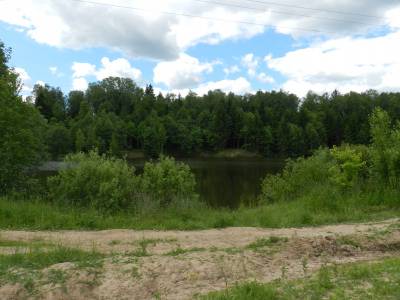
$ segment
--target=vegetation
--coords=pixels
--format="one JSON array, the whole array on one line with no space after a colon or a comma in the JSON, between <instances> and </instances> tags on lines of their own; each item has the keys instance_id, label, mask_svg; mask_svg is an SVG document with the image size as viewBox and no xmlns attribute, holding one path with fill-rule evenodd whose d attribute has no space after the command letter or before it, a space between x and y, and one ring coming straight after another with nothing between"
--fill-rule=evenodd
<instances>
[{"instance_id":1,"label":"vegetation","mask_svg":"<svg viewBox=\"0 0 400 300\"><path fill-rule=\"evenodd\" d=\"M133 199L139 188L139 183L137 179L134 175L134 169L128 166L126 162L122 160L98 155L93 151L88 154L79 153L67 156L65 161L69 167L59 172L59 174L49 179L49 188L52 199L59 203L73 206L92 207L100 211L107 212L114 212L119 210L126 209L133 206Z\"/></svg>"},{"instance_id":2,"label":"vegetation","mask_svg":"<svg viewBox=\"0 0 400 300\"><path fill-rule=\"evenodd\" d=\"M41 249L38 245L28 245L26 251L16 251L15 253L6 255L0 255L0 286L7 284L19 284L24 287L26 291L33 295L37 286L44 283L61 284L65 283L67 276L61 269L48 269L47 272L43 272L44 269L49 268L57 264L68 262L74 264L76 268L85 269L92 269L101 267L103 255L94 251L88 252L76 249L58 246L50 249L45 248Z\"/></svg>"},{"instance_id":3,"label":"vegetation","mask_svg":"<svg viewBox=\"0 0 400 300\"><path fill-rule=\"evenodd\" d=\"M171 204L176 198L189 200L196 198L196 182L193 174L188 165L180 162L176 162L173 158L161 157L158 163L152 162L148 162L145 164L143 173L141 176L141 188L143 193L149 196L153 199L157 199L160 203L163 206Z\"/></svg>"},{"instance_id":4,"label":"vegetation","mask_svg":"<svg viewBox=\"0 0 400 300\"><path fill-rule=\"evenodd\" d=\"M235 226L276 228L312 226L345 222L363 222L398 217L400 212L398 192L391 190L384 190L367 194L351 194L345 197L335 194L331 195L322 187L311 194L292 201L281 201L252 208L243 207L236 210L214 209L203 206L181 208L174 206L161 209L147 210L141 214L128 211L121 211L106 215L92 208L68 207L50 203L44 199L16 199L11 196L0 198L0 228L7 229L24 229L47 230L70 229L90 229L94 230L127 228L134 229L155 229L164 230L173 229L188 230L212 228L221 228Z\"/></svg>"},{"instance_id":5,"label":"vegetation","mask_svg":"<svg viewBox=\"0 0 400 300\"><path fill-rule=\"evenodd\" d=\"M287 280L283 278L268 284L263 284L255 282L251 282L239 285L222 292L214 292L199 298L209 300L259 300L320 299L396 299L400 292L400 287L398 283L400 279L400 259L396 258L394 259L387 259L374 263L360 263L343 266L325 266L315 275L299 280Z\"/></svg>"},{"instance_id":6,"label":"vegetation","mask_svg":"<svg viewBox=\"0 0 400 300\"><path fill-rule=\"evenodd\" d=\"M345 145L344 146L318 150L313 156L289 161L282 173L278 175L268 176L262 183L263 198L268 202L291 201L307 197L317 199L325 196L328 205L336 205L337 199L346 199L371 195L377 193L392 191L393 195L397 193L400 171L400 157L399 153L400 131L399 125L391 126L390 119L387 113L381 109L377 109L371 114L370 123L372 135L372 143L369 147Z\"/></svg>"},{"instance_id":7,"label":"vegetation","mask_svg":"<svg viewBox=\"0 0 400 300\"><path fill-rule=\"evenodd\" d=\"M259 93L242 97L214 91L203 97L190 94L184 98L167 95L155 96L150 86L143 90L128 79L110 78L90 85L86 93L73 91L66 98L60 90L46 86L35 86L33 104L18 97L18 77L7 67L8 51L1 45L0 50L1 87L0 131L2 138L0 142L1 172L0 227L48 229L73 228L148 228L171 229L219 228L233 226L281 227L313 225L346 221L361 221L396 216L400 210L398 181L400 174L400 126L392 123L398 118L398 94L372 93L341 95L337 94L318 96L309 94L301 104L296 96L283 93ZM163 155L159 160L147 163L142 174L138 174L122 159L114 158L126 150L141 147L149 156L156 156L166 151L186 153L232 148L239 148L260 152L266 155L296 156L306 154L311 156L289 160L281 175L267 177L262 184L262 192L258 207L234 210L212 209L200 203L195 190L195 179L187 166ZM23 173L43 156L46 144L54 158L75 150L65 158L67 168L52 178L42 187L32 181L23 180ZM333 147L311 151L321 145ZM26 182L24 189L18 186L18 182ZM363 144L356 146L344 142Z\"/></svg>"},{"instance_id":8,"label":"vegetation","mask_svg":"<svg viewBox=\"0 0 400 300\"><path fill-rule=\"evenodd\" d=\"M173 158L161 157L159 161L146 163L143 174L136 176L133 168L124 160L97 154L94 150L87 154L81 153L67 156L65 162L68 167L55 176L49 179L50 198L59 204L76 207L92 208L100 212L113 213L124 210L132 213L136 213L153 208L160 209L168 206L186 203L191 206L197 203L197 195L195 191L195 179L188 166L181 163L177 163Z\"/></svg>"},{"instance_id":9,"label":"vegetation","mask_svg":"<svg viewBox=\"0 0 400 300\"><path fill-rule=\"evenodd\" d=\"M54 157L73 151L87 151L96 148L102 153L113 151L118 154L122 150L142 149L149 156L154 157L162 153L178 153L188 155L204 152L214 152L226 149L241 149L260 153L265 156L293 157L311 154L313 150L322 147L331 147L345 143L366 144L370 143L370 131L368 117L376 107L381 107L387 111L392 119L400 119L398 106L400 93L379 93L372 91L342 95L337 92L320 96L310 93L303 99L284 92L258 92L253 95L240 96L211 90L205 97L191 93L185 97L173 95L155 95L151 85L144 90L127 78L108 78L99 82L91 84L85 92L72 91L66 96L58 89L48 86L36 86L34 95L35 105L49 122L49 135L63 142L57 147L49 147Z\"/></svg>"},{"instance_id":10,"label":"vegetation","mask_svg":"<svg viewBox=\"0 0 400 300\"><path fill-rule=\"evenodd\" d=\"M19 94L21 84L15 72L7 66L10 52L0 41L0 195L5 193L10 190L19 186L23 181L22 175L24 170L38 163L45 153L45 141L44 137L45 125L45 120L35 108L30 104L23 101Z\"/></svg>"}]
</instances>

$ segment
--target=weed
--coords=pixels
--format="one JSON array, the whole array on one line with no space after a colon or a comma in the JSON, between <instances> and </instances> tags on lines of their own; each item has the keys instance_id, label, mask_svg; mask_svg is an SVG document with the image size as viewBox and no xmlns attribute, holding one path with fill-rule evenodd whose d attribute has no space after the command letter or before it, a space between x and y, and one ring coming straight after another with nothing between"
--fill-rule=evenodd
<instances>
[{"instance_id":1,"label":"weed","mask_svg":"<svg viewBox=\"0 0 400 300\"><path fill-rule=\"evenodd\" d=\"M338 236L336 239L336 243L337 241L338 245L348 245L352 246L356 248L361 248L361 243L357 240L355 236L345 235L343 236Z\"/></svg>"},{"instance_id":2,"label":"weed","mask_svg":"<svg viewBox=\"0 0 400 300\"><path fill-rule=\"evenodd\" d=\"M281 244L286 242L289 240L285 237L282 237L272 236L268 238L260 238L246 246L247 249L252 249L250 250L256 251L260 249L265 247L269 247Z\"/></svg>"},{"instance_id":3,"label":"weed","mask_svg":"<svg viewBox=\"0 0 400 300\"><path fill-rule=\"evenodd\" d=\"M207 249L203 248L196 248L198 247L184 249L179 246L176 249L172 250L165 254L167 256L176 256L188 253L195 252L204 251Z\"/></svg>"},{"instance_id":4,"label":"weed","mask_svg":"<svg viewBox=\"0 0 400 300\"><path fill-rule=\"evenodd\" d=\"M324 266L314 275L303 279L293 280L280 280L265 284L254 282L250 282L238 285L224 291L214 292L204 296L197 297L204 300L234 300L239 299L243 300L286 299L350 299L354 300L373 299L397 299L400 292L400 259L398 258L392 258L373 263L358 263L341 266Z\"/></svg>"}]
</instances>

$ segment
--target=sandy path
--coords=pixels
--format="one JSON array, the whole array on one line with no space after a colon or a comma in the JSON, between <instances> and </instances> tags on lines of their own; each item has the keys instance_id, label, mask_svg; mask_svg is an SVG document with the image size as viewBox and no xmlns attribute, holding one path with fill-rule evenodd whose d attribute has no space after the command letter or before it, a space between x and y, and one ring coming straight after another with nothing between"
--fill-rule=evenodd
<instances>
[{"instance_id":1,"label":"sandy path","mask_svg":"<svg viewBox=\"0 0 400 300\"><path fill-rule=\"evenodd\" d=\"M225 288L238 282L255 279L266 282L279 278L283 275L290 277L304 276L304 262L307 261L307 270L312 271L327 263L343 263L378 259L382 257L398 255L400 248L400 219L392 219L383 222L358 224L347 224L307 228L269 229L247 228L230 228L218 230L190 231L146 231L123 230L89 231L60 231L54 232L32 231L0 231L0 239L16 241L40 241L84 249L92 249L107 254L101 271L96 274L96 284L90 285L81 282L93 280L93 274L72 271L71 263L52 267L61 269L71 275L63 287L44 285L40 287L40 298L51 299L154 299L159 296L163 299L190 299L194 295ZM0 299L15 299L24 294L23 288L10 284L0 287ZM279 237L276 242L265 246L250 246L253 242L272 237ZM146 256L137 254L144 246Z\"/></svg>"},{"instance_id":2,"label":"sandy path","mask_svg":"<svg viewBox=\"0 0 400 300\"><path fill-rule=\"evenodd\" d=\"M371 231L384 229L393 224L400 222L400 219L391 219L380 222L372 223L329 225L330 226L295 228L269 229L237 227L222 229L216 229L196 231L164 231L144 230L140 231L132 230L77 231L0 231L0 237L7 240L26 241L41 240L84 249L91 249L94 247L101 252L130 250L130 246L143 239L149 239L170 240L184 248L203 247L216 247L220 248L235 247L242 247L252 242L258 238L263 238L271 236L288 237L301 237L308 238L359 234ZM166 243L167 248L171 248L173 243Z\"/></svg>"}]
</instances>

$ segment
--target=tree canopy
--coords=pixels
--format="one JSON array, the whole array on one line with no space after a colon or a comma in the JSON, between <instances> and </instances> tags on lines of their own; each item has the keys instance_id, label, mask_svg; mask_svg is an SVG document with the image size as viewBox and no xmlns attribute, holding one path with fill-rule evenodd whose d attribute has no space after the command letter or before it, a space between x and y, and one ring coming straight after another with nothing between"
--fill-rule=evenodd
<instances>
[{"instance_id":1,"label":"tree canopy","mask_svg":"<svg viewBox=\"0 0 400 300\"><path fill-rule=\"evenodd\" d=\"M21 182L21 174L28 168L39 162L45 151L45 143L44 136L46 123L44 119L31 103L24 102L19 93L21 84L16 73L7 66L10 50L5 48L0 41L0 194L17 185Z\"/></svg>"}]
</instances>

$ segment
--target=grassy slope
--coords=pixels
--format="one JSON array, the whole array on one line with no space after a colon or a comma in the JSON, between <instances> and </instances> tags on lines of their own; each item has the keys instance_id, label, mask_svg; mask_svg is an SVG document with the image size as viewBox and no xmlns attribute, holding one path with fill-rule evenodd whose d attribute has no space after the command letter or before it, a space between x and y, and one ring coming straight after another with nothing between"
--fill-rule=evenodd
<instances>
[{"instance_id":1,"label":"grassy slope","mask_svg":"<svg viewBox=\"0 0 400 300\"><path fill-rule=\"evenodd\" d=\"M243 208L233 211L219 209L199 208L185 210L165 209L150 214L136 215L121 212L113 215L105 216L91 209L64 208L39 201L18 201L0 197L0 228L5 229L96 229L126 228L139 229L177 229L184 230L228 227L233 226L268 227L296 227L338 223L343 222L353 222L378 220L400 216L399 196L397 192L384 192L363 196L332 197L323 193L303 198L290 202L285 202L266 205L255 208Z\"/></svg>"},{"instance_id":2,"label":"grassy slope","mask_svg":"<svg viewBox=\"0 0 400 300\"><path fill-rule=\"evenodd\" d=\"M284 278L268 284L262 284L255 282L246 283L221 292L215 292L200 298L204 300L246 300L311 299L399 299L400 295L400 258L386 259L379 262L371 263L361 263L339 266L324 267L318 273L300 280L285 280Z\"/></svg>"}]
</instances>

